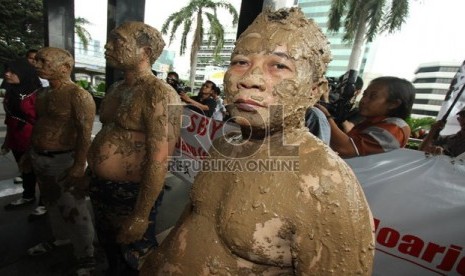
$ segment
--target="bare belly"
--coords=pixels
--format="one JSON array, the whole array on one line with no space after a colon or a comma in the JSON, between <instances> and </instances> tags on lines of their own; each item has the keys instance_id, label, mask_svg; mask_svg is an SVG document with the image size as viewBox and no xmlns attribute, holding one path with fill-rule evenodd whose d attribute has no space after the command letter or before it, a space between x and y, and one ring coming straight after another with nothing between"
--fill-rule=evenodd
<instances>
[{"instance_id":1,"label":"bare belly","mask_svg":"<svg viewBox=\"0 0 465 276\"><path fill-rule=\"evenodd\" d=\"M140 182L141 178L145 154L145 137L143 133L121 129L114 126L105 127L99 132L92 143L89 153L88 163L93 173L100 178L115 181L125 181Z\"/></svg>"},{"instance_id":2,"label":"bare belly","mask_svg":"<svg viewBox=\"0 0 465 276\"><path fill-rule=\"evenodd\" d=\"M34 131L32 137L32 144L34 149L38 151L61 151L74 149L76 144L76 132L74 128L67 127L66 122L57 121L58 122L50 122L46 121L39 123L34 126Z\"/></svg>"},{"instance_id":3,"label":"bare belly","mask_svg":"<svg viewBox=\"0 0 465 276\"><path fill-rule=\"evenodd\" d=\"M292 275L292 270L289 268L282 268L277 266L261 265L242 258L234 254L226 248L217 234L215 229L215 225L210 218L198 215L194 215L185 220L183 224L174 229L168 238L162 243L161 247L148 257L141 271L141 275Z\"/></svg>"}]
</instances>

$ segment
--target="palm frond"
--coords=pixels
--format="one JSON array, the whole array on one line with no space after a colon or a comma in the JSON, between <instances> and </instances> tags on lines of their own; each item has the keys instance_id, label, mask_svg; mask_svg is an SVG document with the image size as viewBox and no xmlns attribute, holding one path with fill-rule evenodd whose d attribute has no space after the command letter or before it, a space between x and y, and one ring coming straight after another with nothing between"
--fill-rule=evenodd
<instances>
[{"instance_id":1,"label":"palm frond","mask_svg":"<svg viewBox=\"0 0 465 276\"><path fill-rule=\"evenodd\" d=\"M339 31L339 30L341 26L341 21L345 13L345 9L347 4L347 0L336 0L332 1L331 6L329 13L328 24L328 29L331 31L335 32Z\"/></svg>"},{"instance_id":2,"label":"palm frond","mask_svg":"<svg viewBox=\"0 0 465 276\"><path fill-rule=\"evenodd\" d=\"M190 18L184 21L183 33L182 31L180 50L180 55L183 55L187 46L187 36L191 30L192 21Z\"/></svg>"},{"instance_id":3,"label":"palm frond","mask_svg":"<svg viewBox=\"0 0 465 276\"><path fill-rule=\"evenodd\" d=\"M407 0L393 0L389 11L384 22L382 28L381 26L381 31L387 31L391 33L399 29L405 21L408 15L409 11L409 1Z\"/></svg>"},{"instance_id":4,"label":"palm frond","mask_svg":"<svg viewBox=\"0 0 465 276\"><path fill-rule=\"evenodd\" d=\"M367 21L368 27L366 35L367 42L371 42L376 35L379 31L379 27L381 24L383 19L384 13L384 8L386 1L387 0L378 0L376 1L370 1L370 5L368 7L367 12L368 10Z\"/></svg>"},{"instance_id":5,"label":"palm frond","mask_svg":"<svg viewBox=\"0 0 465 276\"><path fill-rule=\"evenodd\" d=\"M238 17L238 13L234 6L232 4L225 2L219 2L215 4L219 7L226 9L230 15L231 14L233 17L233 25L237 25L239 16Z\"/></svg>"},{"instance_id":6,"label":"palm frond","mask_svg":"<svg viewBox=\"0 0 465 276\"><path fill-rule=\"evenodd\" d=\"M179 26L183 25L180 49L179 48L180 55L184 55L187 45L187 36L192 30L193 24L195 24L193 39L191 46L191 72L190 79L191 85L193 85L195 74L197 54L200 48L204 34L204 29L205 29L203 17L204 15L206 17L210 25L209 36L209 41L215 40L217 44L215 48L215 54L217 54L222 48L224 44L224 29L218 18L217 11L220 7L226 9L233 17L233 24L237 26L238 18L238 14L233 5L224 1L217 2L210 0L191 0L188 5L184 7L176 13L171 14L163 24L161 30L162 34L167 35L169 32L170 36L169 43L172 42L179 27Z\"/></svg>"},{"instance_id":7,"label":"palm frond","mask_svg":"<svg viewBox=\"0 0 465 276\"><path fill-rule=\"evenodd\" d=\"M75 17L74 28L75 34L76 34L82 43L84 49L87 50L88 48L89 43L92 38L90 33L85 29L85 25L87 25L92 24L88 20L82 17L77 17L76 19Z\"/></svg>"},{"instance_id":8,"label":"palm frond","mask_svg":"<svg viewBox=\"0 0 465 276\"><path fill-rule=\"evenodd\" d=\"M219 52L220 52L224 45L224 28L222 24L220 22L217 17L209 13L205 13L210 23L210 30L209 35L208 44L210 47L212 39L213 40L215 40L216 44L214 50L214 56L217 56Z\"/></svg>"}]
</instances>

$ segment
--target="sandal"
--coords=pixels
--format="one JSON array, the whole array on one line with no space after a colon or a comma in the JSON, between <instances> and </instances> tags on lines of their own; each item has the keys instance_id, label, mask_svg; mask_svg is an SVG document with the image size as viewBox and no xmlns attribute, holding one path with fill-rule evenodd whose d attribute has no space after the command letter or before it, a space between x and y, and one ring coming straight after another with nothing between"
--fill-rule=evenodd
<instances>
[{"instance_id":1,"label":"sandal","mask_svg":"<svg viewBox=\"0 0 465 276\"><path fill-rule=\"evenodd\" d=\"M57 247L66 245L70 243L70 241L68 240L55 240L57 241L49 242L44 242L40 243L35 246L30 248L26 251L29 256L39 256L48 253L52 252Z\"/></svg>"}]
</instances>

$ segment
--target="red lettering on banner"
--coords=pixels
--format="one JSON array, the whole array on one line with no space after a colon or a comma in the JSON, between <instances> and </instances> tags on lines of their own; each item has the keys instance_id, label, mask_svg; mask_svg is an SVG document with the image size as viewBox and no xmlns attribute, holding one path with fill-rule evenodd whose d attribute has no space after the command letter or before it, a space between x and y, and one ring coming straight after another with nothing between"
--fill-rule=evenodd
<instances>
[{"instance_id":1,"label":"red lettering on banner","mask_svg":"<svg viewBox=\"0 0 465 276\"><path fill-rule=\"evenodd\" d=\"M451 246L448 250L443 260L440 265L437 266L437 268L442 270L449 271L451 270L454 264L457 260L461 252L462 248L462 247L451 245Z\"/></svg>"},{"instance_id":2,"label":"red lettering on banner","mask_svg":"<svg viewBox=\"0 0 465 276\"><path fill-rule=\"evenodd\" d=\"M378 243L387 247L395 247L399 241L400 235L398 232L393 229L389 228L381 228L379 232L376 239Z\"/></svg>"},{"instance_id":3,"label":"red lettering on banner","mask_svg":"<svg viewBox=\"0 0 465 276\"><path fill-rule=\"evenodd\" d=\"M381 227L379 219L374 218L376 240L378 244L387 247L397 249L398 252L403 254L396 254L386 252L390 255L417 265L426 269L440 273L446 271L450 271L457 265L455 269L460 275L465 275L465 258L462 254L462 247L456 245L444 246L431 242L426 242L419 237L410 234L404 235L392 228L386 227ZM434 267L440 270L440 272L428 267L421 263L422 260L431 264L436 263L434 264L440 263ZM417 261L405 258L404 254L416 258Z\"/></svg>"},{"instance_id":4,"label":"red lettering on banner","mask_svg":"<svg viewBox=\"0 0 465 276\"><path fill-rule=\"evenodd\" d=\"M209 120L209 119L205 117L201 117L200 120L199 126L197 132L198 135L204 136L207 132L208 128L207 127Z\"/></svg>"},{"instance_id":5,"label":"red lettering on banner","mask_svg":"<svg viewBox=\"0 0 465 276\"><path fill-rule=\"evenodd\" d=\"M424 246L424 242L419 238L411 235L406 235L401 239L407 243L401 243L398 248L401 253L407 254L418 258Z\"/></svg>"},{"instance_id":6,"label":"red lettering on banner","mask_svg":"<svg viewBox=\"0 0 465 276\"><path fill-rule=\"evenodd\" d=\"M188 128L186 129L188 132L192 132L196 129L196 125L195 123L196 119L200 116L194 113L190 117L190 124Z\"/></svg>"},{"instance_id":7,"label":"red lettering on banner","mask_svg":"<svg viewBox=\"0 0 465 276\"><path fill-rule=\"evenodd\" d=\"M209 131L209 122L213 122L215 120L210 120L212 119L194 113L190 115L190 125L185 129L189 132L194 132L199 135L201 136L205 136Z\"/></svg>"},{"instance_id":8,"label":"red lettering on banner","mask_svg":"<svg viewBox=\"0 0 465 276\"><path fill-rule=\"evenodd\" d=\"M213 141L216 136L216 132L223 127L224 123L219 121L213 120L211 120L212 127L210 135L210 140Z\"/></svg>"},{"instance_id":9,"label":"red lettering on banner","mask_svg":"<svg viewBox=\"0 0 465 276\"><path fill-rule=\"evenodd\" d=\"M195 158L198 157L202 159L203 159L208 156L208 154L201 146L197 147L191 145L185 141L183 140L179 141L181 142L176 143L176 148L180 149L182 153L187 155L191 158Z\"/></svg>"},{"instance_id":10,"label":"red lettering on banner","mask_svg":"<svg viewBox=\"0 0 465 276\"><path fill-rule=\"evenodd\" d=\"M446 247L438 245L434 243L428 243L427 247L426 247L425 251L422 256L422 259L428 262L432 262L437 253L444 253Z\"/></svg>"},{"instance_id":11,"label":"red lettering on banner","mask_svg":"<svg viewBox=\"0 0 465 276\"><path fill-rule=\"evenodd\" d=\"M456 271L461 275L465 275L465 258L462 258L457 266Z\"/></svg>"},{"instance_id":12,"label":"red lettering on banner","mask_svg":"<svg viewBox=\"0 0 465 276\"><path fill-rule=\"evenodd\" d=\"M196 152L195 147L192 146L188 144L183 141L182 140L181 146L181 150L183 153L187 153L187 154L192 156L194 157L196 156Z\"/></svg>"}]
</instances>

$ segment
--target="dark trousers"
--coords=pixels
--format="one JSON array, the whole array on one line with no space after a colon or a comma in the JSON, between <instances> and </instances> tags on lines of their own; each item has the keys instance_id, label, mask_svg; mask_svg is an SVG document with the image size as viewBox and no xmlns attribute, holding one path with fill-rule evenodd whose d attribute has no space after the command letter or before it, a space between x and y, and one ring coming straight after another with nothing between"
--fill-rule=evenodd
<instances>
[{"instance_id":1,"label":"dark trousers","mask_svg":"<svg viewBox=\"0 0 465 276\"><path fill-rule=\"evenodd\" d=\"M23 180L22 185L23 189L23 193L22 197L26 199L30 199L35 197L36 179L34 172L29 172L31 173L21 173L21 176ZM24 151L20 151L12 150L12 152L17 163L19 166L19 163L21 158L25 153Z\"/></svg>"},{"instance_id":2,"label":"dark trousers","mask_svg":"<svg viewBox=\"0 0 465 276\"><path fill-rule=\"evenodd\" d=\"M163 190L160 194L155 202L149 215L149 225L142 239L127 245L120 244L116 241L116 237L120 230L119 226L119 222L132 213L139 191L140 186L138 183L126 182L116 182L104 180L92 176L90 184L90 196L95 218L95 227L100 246L104 249L107 257L108 265L107 275L117 276L122 275L138 275L138 269L143 259L154 247L158 246L156 239L155 226L155 222L157 211L161 203L163 196Z\"/></svg>"}]
</instances>

